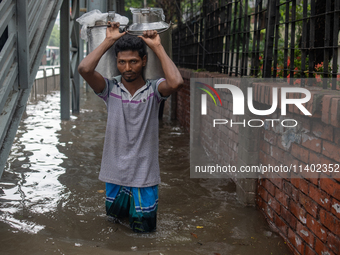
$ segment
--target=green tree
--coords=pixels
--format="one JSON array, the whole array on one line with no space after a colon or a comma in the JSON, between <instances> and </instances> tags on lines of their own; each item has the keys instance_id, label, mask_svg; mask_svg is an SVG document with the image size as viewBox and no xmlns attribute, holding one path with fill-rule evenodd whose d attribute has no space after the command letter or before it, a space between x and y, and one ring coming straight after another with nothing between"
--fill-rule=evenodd
<instances>
[{"instance_id":1,"label":"green tree","mask_svg":"<svg viewBox=\"0 0 340 255\"><path fill-rule=\"evenodd\" d=\"M50 37L48 44L48 46L55 46L59 47L60 45L60 33L59 26L55 24L54 26L51 34Z\"/></svg>"}]
</instances>

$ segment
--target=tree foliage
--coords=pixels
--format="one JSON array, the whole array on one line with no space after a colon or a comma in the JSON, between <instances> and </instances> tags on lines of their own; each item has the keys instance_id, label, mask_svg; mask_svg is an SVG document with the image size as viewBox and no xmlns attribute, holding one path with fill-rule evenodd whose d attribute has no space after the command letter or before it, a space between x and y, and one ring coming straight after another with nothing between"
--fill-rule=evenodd
<instances>
[{"instance_id":1,"label":"tree foliage","mask_svg":"<svg viewBox=\"0 0 340 255\"><path fill-rule=\"evenodd\" d=\"M48 46L55 46L59 47L60 45L60 30L58 25L56 23L53 28L52 32L49 39Z\"/></svg>"}]
</instances>

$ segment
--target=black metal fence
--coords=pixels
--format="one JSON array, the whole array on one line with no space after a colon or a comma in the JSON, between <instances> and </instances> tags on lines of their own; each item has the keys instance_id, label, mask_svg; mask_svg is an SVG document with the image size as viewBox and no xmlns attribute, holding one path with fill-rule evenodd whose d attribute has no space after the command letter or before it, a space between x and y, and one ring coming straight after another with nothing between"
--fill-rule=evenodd
<instances>
[{"instance_id":1,"label":"black metal fence","mask_svg":"<svg viewBox=\"0 0 340 255\"><path fill-rule=\"evenodd\" d=\"M340 0L190 0L176 0L178 25L173 31L173 59L178 66L183 67L224 73L233 76L275 77L289 78L291 83L295 82L291 78L299 78L299 83L304 87L304 78L313 78L318 82L323 78L333 78L335 79L322 79L322 83L323 88L337 89L337 81L340 77L338 63ZM327 84L327 80L332 80L331 84Z\"/></svg>"}]
</instances>

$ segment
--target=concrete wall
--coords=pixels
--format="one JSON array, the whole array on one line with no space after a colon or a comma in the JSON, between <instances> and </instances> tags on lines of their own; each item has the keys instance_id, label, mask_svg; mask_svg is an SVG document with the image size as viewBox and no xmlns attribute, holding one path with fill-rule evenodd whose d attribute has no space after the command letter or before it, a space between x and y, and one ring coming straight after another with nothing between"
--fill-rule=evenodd
<instances>
[{"instance_id":1,"label":"concrete wall","mask_svg":"<svg viewBox=\"0 0 340 255\"><path fill-rule=\"evenodd\" d=\"M276 126L265 125L261 128L255 129L239 126L231 129L225 125L212 130L212 125L201 123L202 130L201 141L205 148L219 164L246 165L254 165L265 164L278 165L287 163L304 166L311 164L340 164L340 91L322 91L318 89L312 89L312 99L306 104L306 108L312 113L311 117L302 115L299 109L294 106L290 106L286 118L296 119L299 123L297 127L288 129ZM294 254L340 254L340 178L333 176L329 173L314 173L311 178L284 178L280 177L267 179L235 179L238 197L242 203L249 205L254 205L262 211L272 229L277 232L284 238ZM207 72L195 73L187 69L180 69L186 85L177 94L177 118L183 126L190 130L190 78L215 78L218 83L233 84L244 90L244 86L252 86L254 93L253 99L257 109L269 109L271 105L271 88L273 84L261 83L241 84L240 79L220 74ZM208 106L208 114L213 118L230 118L234 120L238 120L232 113L232 97L227 90L218 90L224 106L219 108ZM267 118L281 119L279 110ZM248 110L244 119L255 118ZM222 150L215 150L216 143Z\"/></svg>"},{"instance_id":2,"label":"concrete wall","mask_svg":"<svg viewBox=\"0 0 340 255\"><path fill-rule=\"evenodd\" d=\"M44 78L40 78L35 80L33 84L32 89L30 95L30 100L35 99L37 99L37 96L40 95L46 95L52 91L60 88L60 76L61 75L57 74L53 76L48 76Z\"/></svg>"}]
</instances>

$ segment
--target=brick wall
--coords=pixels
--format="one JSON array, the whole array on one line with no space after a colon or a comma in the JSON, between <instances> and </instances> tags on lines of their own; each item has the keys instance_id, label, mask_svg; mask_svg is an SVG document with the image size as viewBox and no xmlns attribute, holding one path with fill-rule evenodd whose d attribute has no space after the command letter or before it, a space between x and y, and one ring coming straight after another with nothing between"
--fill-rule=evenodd
<instances>
[{"instance_id":1,"label":"brick wall","mask_svg":"<svg viewBox=\"0 0 340 255\"><path fill-rule=\"evenodd\" d=\"M252 130L240 128L232 129L222 125L216 129L212 130L210 121L210 128L203 121L202 128L202 140L205 147L219 163L236 165L245 164L265 164L278 165L288 163L304 167L310 164L340 164L340 93L336 91L323 91L315 89L311 90L312 98L305 106L314 115L306 117L294 106L290 106L286 117L299 121L297 127L288 129L278 125L273 127L267 124L257 130L257 134ZM298 178L283 178L279 176L275 178L254 180L235 180L243 201L249 204L251 198L258 209L262 211L270 226L284 238L291 249L295 254L340 254L340 178L336 178L330 174L321 172ZM180 69L186 85L177 93L177 117L181 124L189 130L190 110L190 78L207 77L219 79L217 83L227 83L240 86L236 78L210 73L194 73L186 69ZM271 84L252 83L254 94L253 99L257 109L268 109L271 105ZM217 109L208 105L208 114L213 118L232 118L232 104L231 95L226 91L219 92L223 102L227 102L225 107ZM262 119L281 119L280 108L275 113ZM215 148L216 143L224 148L223 153L218 153ZM291 98L298 96L292 93ZM210 109L216 109L212 113Z\"/></svg>"}]
</instances>

